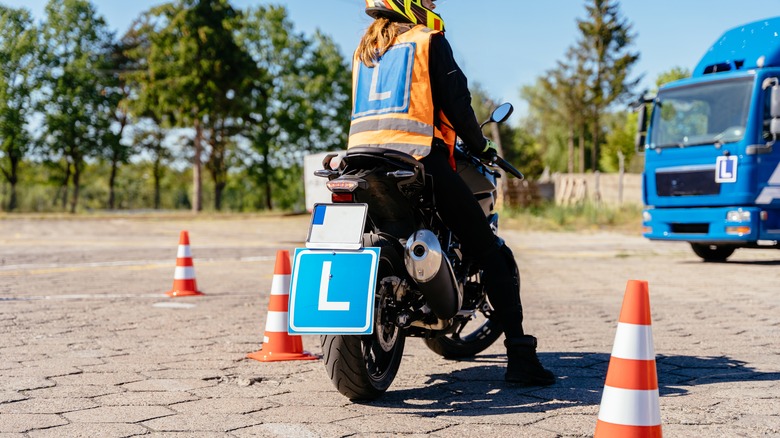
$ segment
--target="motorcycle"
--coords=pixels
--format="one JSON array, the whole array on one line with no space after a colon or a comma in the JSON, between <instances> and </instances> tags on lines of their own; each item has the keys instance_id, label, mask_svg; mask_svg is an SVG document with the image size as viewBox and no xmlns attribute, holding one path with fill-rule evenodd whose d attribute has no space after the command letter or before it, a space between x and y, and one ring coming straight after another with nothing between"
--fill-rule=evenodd
<instances>
[{"instance_id":1,"label":"motorcycle","mask_svg":"<svg viewBox=\"0 0 780 438\"><path fill-rule=\"evenodd\" d=\"M477 264L461 252L457 239L437 215L431 187L431 178L419 161L401 152L376 148L352 148L342 157L330 153L323 161L323 167L314 174L326 178L333 204L364 204L367 208L360 242L364 248L379 248L373 295L373 323L371 331L361 334L320 334L325 369L336 389L350 400L373 400L384 394L394 380L400 365L407 337L418 337L435 353L446 358L455 359L472 357L491 346L503 332L491 317L492 309ZM523 174L499 156L485 162L470 153L460 142L455 149L456 169L477 198L494 232L498 231L498 214L494 212L498 166L512 176L522 179ZM489 119L482 124L504 122L513 112L512 104L505 103L494 110Z\"/></svg>"}]
</instances>

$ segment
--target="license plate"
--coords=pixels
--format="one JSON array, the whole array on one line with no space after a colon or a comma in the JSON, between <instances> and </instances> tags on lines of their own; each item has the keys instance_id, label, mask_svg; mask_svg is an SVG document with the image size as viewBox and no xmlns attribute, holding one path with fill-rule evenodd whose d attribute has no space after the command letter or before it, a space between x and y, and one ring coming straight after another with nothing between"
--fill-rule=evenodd
<instances>
[{"instance_id":1,"label":"license plate","mask_svg":"<svg viewBox=\"0 0 780 438\"><path fill-rule=\"evenodd\" d=\"M306 243L306 247L310 249L332 249L357 250L362 247L362 238L367 215L367 204L315 204L312 213L312 218Z\"/></svg>"}]
</instances>

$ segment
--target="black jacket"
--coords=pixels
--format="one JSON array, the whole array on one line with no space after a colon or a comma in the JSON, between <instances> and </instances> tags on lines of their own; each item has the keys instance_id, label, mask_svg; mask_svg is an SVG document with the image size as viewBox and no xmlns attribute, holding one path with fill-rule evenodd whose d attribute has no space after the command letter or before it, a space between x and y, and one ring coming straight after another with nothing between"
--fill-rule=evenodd
<instances>
[{"instance_id":1,"label":"black jacket","mask_svg":"<svg viewBox=\"0 0 780 438\"><path fill-rule=\"evenodd\" d=\"M454 59L451 46L443 34L437 34L432 37L430 48L429 71L431 80L434 108L437 114L440 108L446 116L461 139L473 152L478 153L484 150L486 142L471 105L471 98L467 79Z\"/></svg>"}]
</instances>

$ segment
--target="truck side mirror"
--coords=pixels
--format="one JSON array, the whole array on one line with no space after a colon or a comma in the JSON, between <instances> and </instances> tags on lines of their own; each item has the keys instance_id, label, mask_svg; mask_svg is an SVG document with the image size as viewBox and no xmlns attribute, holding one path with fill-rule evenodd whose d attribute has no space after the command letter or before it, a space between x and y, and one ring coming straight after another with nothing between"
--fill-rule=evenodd
<instances>
[{"instance_id":1,"label":"truck side mirror","mask_svg":"<svg viewBox=\"0 0 780 438\"><path fill-rule=\"evenodd\" d=\"M770 114L771 118L769 130L775 141L780 135L780 80L775 77L765 78L762 84L762 90L770 89L769 97L770 101Z\"/></svg>"},{"instance_id":2,"label":"truck side mirror","mask_svg":"<svg viewBox=\"0 0 780 438\"><path fill-rule=\"evenodd\" d=\"M645 152L645 147L647 131L647 103L641 103L637 109L638 115L638 123L637 132L635 138L635 148L636 152L641 153Z\"/></svg>"},{"instance_id":3,"label":"truck side mirror","mask_svg":"<svg viewBox=\"0 0 780 438\"><path fill-rule=\"evenodd\" d=\"M770 94L770 114L772 118L770 124L770 132L776 140L780 134L780 85L775 84L771 89Z\"/></svg>"}]
</instances>

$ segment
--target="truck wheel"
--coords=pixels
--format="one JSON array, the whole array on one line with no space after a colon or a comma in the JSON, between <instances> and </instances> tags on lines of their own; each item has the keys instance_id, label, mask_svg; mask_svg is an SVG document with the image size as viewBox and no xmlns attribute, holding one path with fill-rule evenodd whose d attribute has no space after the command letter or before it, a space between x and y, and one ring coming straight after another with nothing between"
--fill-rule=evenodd
<instances>
[{"instance_id":1,"label":"truck wheel","mask_svg":"<svg viewBox=\"0 0 780 438\"><path fill-rule=\"evenodd\" d=\"M694 253L706 262L725 262L729 256L733 254L735 247L731 246L691 243L691 246Z\"/></svg>"}]
</instances>

